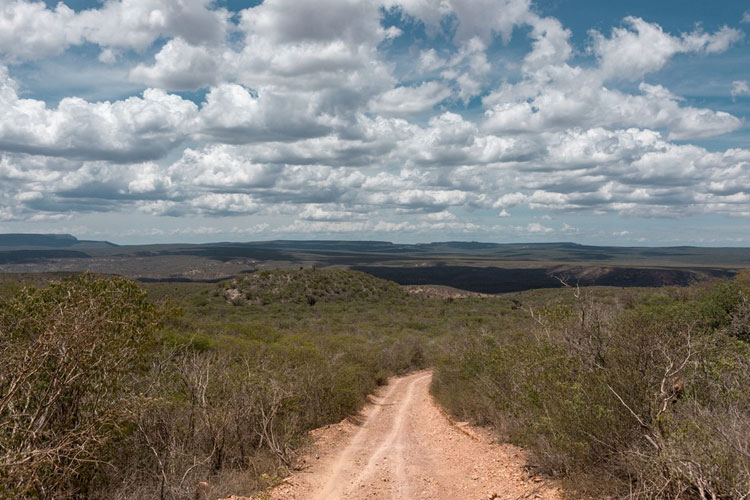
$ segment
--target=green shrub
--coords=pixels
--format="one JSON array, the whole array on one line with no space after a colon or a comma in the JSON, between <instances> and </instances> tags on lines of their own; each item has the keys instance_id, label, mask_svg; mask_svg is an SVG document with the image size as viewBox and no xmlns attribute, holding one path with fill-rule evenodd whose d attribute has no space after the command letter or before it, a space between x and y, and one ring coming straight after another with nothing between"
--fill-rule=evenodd
<instances>
[{"instance_id":1,"label":"green shrub","mask_svg":"<svg viewBox=\"0 0 750 500\"><path fill-rule=\"evenodd\" d=\"M24 288L0 307L0 496L54 498L76 497L89 489L100 475L114 444L124 430L121 412L130 394L132 374L143 369L151 351L152 333L158 319L155 309L136 285L121 278L97 278L91 275L82 276L51 283L47 288Z\"/></svg>"},{"instance_id":2,"label":"green shrub","mask_svg":"<svg viewBox=\"0 0 750 500\"><path fill-rule=\"evenodd\" d=\"M679 291L668 290L619 306L615 303L599 301L590 290L575 290L573 302L558 302L534 312L525 336L504 329L454 336L437 361L433 392L442 403L460 416L494 426L502 435L534 451L536 464L548 472L569 477L589 476L582 484L593 484L597 494L631 498L741 499L750 491L750 354L750 347L744 339L747 331L747 286L738 281Z\"/></svg>"},{"instance_id":3,"label":"green shrub","mask_svg":"<svg viewBox=\"0 0 750 500\"><path fill-rule=\"evenodd\" d=\"M402 299L405 294L397 284L376 278L363 272L331 269L302 269L298 270L286 270L264 271L232 279L224 285L224 294L229 301L238 306L246 303L267 305L274 303L292 303L313 306L320 302L377 301Z\"/></svg>"}]
</instances>

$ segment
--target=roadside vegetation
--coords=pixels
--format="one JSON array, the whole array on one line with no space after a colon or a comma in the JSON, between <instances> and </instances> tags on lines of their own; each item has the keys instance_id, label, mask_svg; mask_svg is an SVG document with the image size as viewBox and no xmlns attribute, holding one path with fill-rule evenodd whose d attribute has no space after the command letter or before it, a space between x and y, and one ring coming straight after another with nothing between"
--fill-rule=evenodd
<instances>
[{"instance_id":1,"label":"roadside vegetation","mask_svg":"<svg viewBox=\"0 0 750 500\"><path fill-rule=\"evenodd\" d=\"M527 329L482 330L471 336L454 335L445 344L435 366L434 392L438 400L455 414L492 427L503 437L534 452L534 465L542 472L566 478L567 487L591 497L659 499L744 499L750 491L750 275L745 274L730 282L684 288L659 289L636 296L602 294L592 290L574 288L542 307L528 309L536 325Z\"/></svg>"},{"instance_id":2,"label":"roadside vegetation","mask_svg":"<svg viewBox=\"0 0 750 500\"><path fill-rule=\"evenodd\" d=\"M40 276L29 276L31 284L3 280L0 302L0 498L193 499L198 487L208 498L263 489L286 475L309 429L338 421L356 412L377 385L385 383L389 376L428 366L439 339L451 330L472 328L496 316L491 303L476 301L459 314L451 313L451 303L409 295L397 285L357 272L316 270L266 272L217 284L187 283L157 283L138 285L123 279L84 275L47 282Z\"/></svg>"},{"instance_id":3,"label":"roadside vegetation","mask_svg":"<svg viewBox=\"0 0 750 500\"><path fill-rule=\"evenodd\" d=\"M261 272L218 283L153 283L138 285L120 278L82 275L46 283L37 276L30 285L5 279L0 290L0 498L191 499L199 492L207 498L259 491L285 477L310 429L341 420L357 411L375 387L392 375L434 365L433 393L452 413L495 428L503 437L530 448L540 470L565 477L579 490L632 498L741 498L748 486L748 343L750 286L746 278L693 288L644 292L634 289L535 290L499 297L439 298L410 294L394 284L359 272L308 269Z\"/></svg>"}]
</instances>

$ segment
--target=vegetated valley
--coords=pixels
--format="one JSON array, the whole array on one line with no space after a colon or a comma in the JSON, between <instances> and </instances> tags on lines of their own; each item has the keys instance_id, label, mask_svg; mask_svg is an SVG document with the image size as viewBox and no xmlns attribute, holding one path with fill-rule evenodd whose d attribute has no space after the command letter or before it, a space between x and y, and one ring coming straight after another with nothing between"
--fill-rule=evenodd
<instances>
[{"instance_id":1,"label":"vegetated valley","mask_svg":"<svg viewBox=\"0 0 750 500\"><path fill-rule=\"evenodd\" d=\"M490 295L434 286L422 275L412 288L340 266L350 250L337 245L312 251L300 244L294 262L271 266L278 253L255 257L254 271L214 282L135 282L119 276L87 273L3 274L0 283L0 498L193 499L201 482L207 499L259 493L277 484L298 465L300 454L310 442L308 431L352 416L389 376L432 367L434 398L453 416L488 427L499 438L530 450L529 465L537 475L559 478L569 496L587 498L743 499L750 489L750 275L734 260L720 278L703 263L682 263L700 269L705 279L682 287L579 287L570 279L577 263L555 278L557 286ZM392 249L391 266L421 269L413 255L383 246L379 258ZM323 267L323 252L340 252L336 268ZM546 250L545 261L557 266L563 257ZM454 244L450 265L477 255L458 257ZM458 285L463 273L450 268ZM434 264L432 254L421 261Z\"/></svg>"}]
</instances>

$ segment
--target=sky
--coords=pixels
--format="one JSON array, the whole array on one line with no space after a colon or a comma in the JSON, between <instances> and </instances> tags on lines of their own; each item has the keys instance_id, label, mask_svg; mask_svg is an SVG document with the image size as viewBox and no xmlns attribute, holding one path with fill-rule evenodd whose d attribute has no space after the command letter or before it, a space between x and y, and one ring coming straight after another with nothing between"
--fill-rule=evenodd
<instances>
[{"instance_id":1,"label":"sky","mask_svg":"<svg viewBox=\"0 0 750 500\"><path fill-rule=\"evenodd\" d=\"M291 239L382 240L407 243L455 240L502 242L570 241L587 244L655 246L686 245L750 247L750 5L744 1L677 0L610 2L595 0L70 0L60 1L0 0L0 232L66 233L123 244Z\"/></svg>"}]
</instances>

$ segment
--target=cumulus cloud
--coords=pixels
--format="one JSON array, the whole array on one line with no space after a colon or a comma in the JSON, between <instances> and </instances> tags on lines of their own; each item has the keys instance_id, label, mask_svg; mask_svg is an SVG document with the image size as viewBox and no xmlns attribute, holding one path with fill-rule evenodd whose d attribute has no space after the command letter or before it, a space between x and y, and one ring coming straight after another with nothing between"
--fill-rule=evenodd
<instances>
[{"instance_id":1,"label":"cumulus cloud","mask_svg":"<svg viewBox=\"0 0 750 500\"><path fill-rule=\"evenodd\" d=\"M83 39L82 33L69 27L75 17L75 12L63 3L58 3L54 9L47 9L43 2L30 2L22 0L16 0L0 4L0 52L7 57L18 59L32 59L62 52L68 46L81 43Z\"/></svg>"},{"instance_id":2,"label":"cumulus cloud","mask_svg":"<svg viewBox=\"0 0 750 500\"><path fill-rule=\"evenodd\" d=\"M167 0L107 0L101 8L85 10L77 13L60 1L54 8L47 8L43 1L11 0L0 5L0 54L14 60L28 60L59 54L69 47L89 42L105 48L118 48L143 51L161 37L180 37L192 44L219 43L225 38L228 13L222 9L212 9L210 0L185 0L178 2Z\"/></svg>"},{"instance_id":3,"label":"cumulus cloud","mask_svg":"<svg viewBox=\"0 0 750 500\"><path fill-rule=\"evenodd\" d=\"M4 114L0 124L0 148L10 151L88 160L99 159L120 162L134 161L161 157L177 145L189 134L197 112L197 106L191 102L157 89L146 90L141 97L133 97L120 101L91 103L76 97L63 98L56 108L50 108L42 101L19 98L16 82L8 76L7 68L0 67L0 108Z\"/></svg>"},{"instance_id":4,"label":"cumulus cloud","mask_svg":"<svg viewBox=\"0 0 750 500\"><path fill-rule=\"evenodd\" d=\"M233 153L231 149L224 146L213 146L203 150L188 149L184 151L182 157L168 168L166 172L171 183L179 186L220 190L244 190L250 188L268 188L274 186L282 169L278 166L254 163L248 159Z\"/></svg>"},{"instance_id":5,"label":"cumulus cloud","mask_svg":"<svg viewBox=\"0 0 750 500\"><path fill-rule=\"evenodd\" d=\"M557 65L566 62L572 54L573 50L569 43L569 39L572 33L561 24L557 19L551 18L541 18L533 15L530 19L530 23L532 27L531 36L533 40L532 45L532 50L525 57L523 63L526 71L534 71L549 65Z\"/></svg>"},{"instance_id":6,"label":"cumulus cloud","mask_svg":"<svg viewBox=\"0 0 750 500\"><path fill-rule=\"evenodd\" d=\"M638 79L651 72L661 69L671 57L678 53L689 52L697 52L706 54L719 53L727 50L729 46L741 39L743 35L742 31L724 26L713 34L696 31L685 33L678 37L665 33L658 24L649 23L638 17L628 17L624 20L625 27L613 29L609 39L594 29L590 33L592 44L591 50L600 60L600 71L605 80L613 78Z\"/></svg>"},{"instance_id":7,"label":"cumulus cloud","mask_svg":"<svg viewBox=\"0 0 750 500\"><path fill-rule=\"evenodd\" d=\"M741 120L725 112L683 105L681 98L660 85L640 82L638 95L607 87L607 81L615 78L638 79L663 67L670 58L681 52L715 53L724 51L741 37L740 31L725 27L713 34L696 31L675 36L666 33L657 25L632 16L625 19L626 27L613 29L609 38L595 31L591 32L592 43L590 49L597 57L598 65L593 68L569 65L570 48L567 41L569 34L557 22L538 18L532 36L536 38L531 52L526 56L522 81L512 84L507 82L483 98L485 109L484 129L495 134L530 132L537 133L581 127L587 128L606 127L611 128L632 127L667 130L669 138L679 140L706 138L734 131L742 126Z\"/></svg>"},{"instance_id":8,"label":"cumulus cloud","mask_svg":"<svg viewBox=\"0 0 750 500\"><path fill-rule=\"evenodd\" d=\"M376 113L387 115L404 115L422 113L432 110L434 106L451 96L451 90L439 82L432 81L423 83L417 87L398 87L388 91L375 98L370 105L370 109Z\"/></svg>"},{"instance_id":9,"label":"cumulus cloud","mask_svg":"<svg viewBox=\"0 0 750 500\"><path fill-rule=\"evenodd\" d=\"M750 217L750 152L746 149L709 150L699 141L736 131L744 124L739 117L686 100L653 76L679 54L718 57L741 39L741 32L731 27L670 33L643 18L629 17L609 31L592 31L585 50L572 44L572 31L556 18L540 16L529 0L324 0L320 2L269 0L231 15L208 0L107 0L98 8L76 12L61 3L54 7L27 0L11 0L0 5L0 176L0 221L49 221L81 214L134 211L149 217L252 217L253 227L266 233L370 234L375 233L507 234L537 239L581 234L576 214L645 217L674 217L708 213ZM96 45L91 64L118 68L140 87L135 95L87 100L71 95L56 99L34 94L24 62L60 55L73 46ZM498 50L514 36L529 37L526 53ZM747 81L725 82L733 98L750 94ZM410 23L424 24L427 40L411 40ZM564 214L565 224L548 223L543 214ZM513 226L498 226L494 222L512 214ZM399 21L386 27L386 17Z\"/></svg>"},{"instance_id":10,"label":"cumulus cloud","mask_svg":"<svg viewBox=\"0 0 750 500\"><path fill-rule=\"evenodd\" d=\"M710 137L737 130L742 124L741 120L726 112L681 105L681 98L673 94L662 86L643 83L639 85L640 94L629 94L599 86L592 82L586 82L587 75L578 68L566 67L557 72L555 81L541 87L531 80L528 85L506 86L484 98L486 108L484 128L492 133L537 132L568 129L572 127L633 127L668 130L670 139L690 139Z\"/></svg>"},{"instance_id":11,"label":"cumulus cloud","mask_svg":"<svg viewBox=\"0 0 750 500\"><path fill-rule=\"evenodd\" d=\"M323 0L314 3L298 2L291 0L277 0L244 10L242 14L242 27L246 31L277 43L318 42L331 42L341 40L356 45L365 42L378 42L385 36L385 30L381 27L377 13L378 3L370 0Z\"/></svg>"},{"instance_id":12,"label":"cumulus cloud","mask_svg":"<svg viewBox=\"0 0 750 500\"><path fill-rule=\"evenodd\" d=\"M750 95L750 84L746 81L732 81L732 87L730 93L732 97L735 97L743 95Z\"/></svg>"},{"instance_id":13,"label":"cumulus cloud","mask_svg":"<svg viewBox=\"0 0 750 500\"><path fill-rule=\"evenodd\" d=\"M432 72L444 68L448 63L447 59L440 56L434 48L430 48L421 52L418 59L418 69L422 72Z\"/></svg>"},{"instance_id":14,"label":"cumulus cloud","mask_svg":"<svg viewBox=\"0 0 750 500\"><path fill-rule=\"evenodd\" d=\"M535 223L530 223L526 226L526 230L530 233L549 233L554 232L554 229L544 226L542 224L534 222Z\"/></svg>"},{"instance_id":15,"label":"cumulus cloud","mask_svg":"<svg viewBox=\"0 0 750 500\"><path fill-rule=\"evenodd\" d=\"M142 83L148 86L171 90L194 90L215 84L220 80L221 55L218 51L204 46L192 46L179 37L167 42L155 56L155 63L151 66L140 64L130 71L130 79L135 82Z\"/></svg>"},{"instance_id":16,"label":"cumulus cloud","mask_svg":"<svg viewBox=\"0 0 750 500\"><path fill-rule=\"evenodd\" d=\"M431 32L436 32L442 29L442 23L448 18L453 20L455 29L454 39L460 42L476 37L487 43L492 40L493 36L498 35L507 41L511 36L513 28L524 21L529 14L530 0L385 0L385 7L400 9L406 14L424 23Z\"/></svg>"},{"instance_id":17,"label":"cumulus cloud","mask_svg":"<svg viewBox=\"0 0 750 500\"><path fill-rule=\"evenodd\" d=\"M271 89L263 90L257 95L241 85L224 83L210 89L200 113L201 131L203 135L222 142L235 143L247 143L269 141L290 141L327 135L338 122L334 116L322 114L315 95L303 93L297 94L275 93Z\"/></svg>"},{"instance_id":18,"label":"cumulus cloud","mask_svg":"<svg viewBox=\"0 0 750 500\"><path fill-rule=\"evenodd\" d=\"M299 219L311 221L340 221L363 220L367 218L365 213L358 212L344 209L344 205L332 204L305 204L303 210L298 214Z\"/></svg>"},{"instance_id":19,"label":"cumulus cloud","mask_svg":"<svg viewBox=\"0 0 750 500\"><path fill-rule=\"evenodd\" d=\"M269 84L277 90L315 90L330 107L338 107L367 102L372 94L393 86L395 82L386 66L377 54L377 45L390 34L380 24L379 4L375 1L333 0L312 3L289 0L275 0L242 11L239 28L244 35L244 47L229 65L238 82L257 89Z\"/></svg>"}]
</instances>

